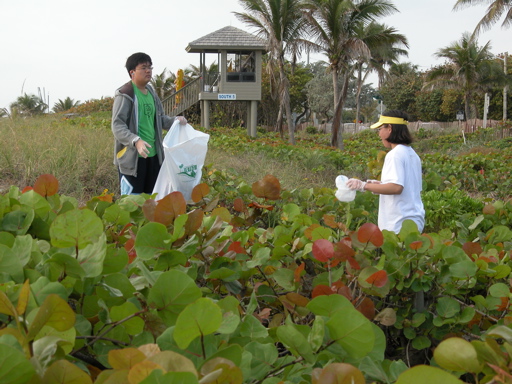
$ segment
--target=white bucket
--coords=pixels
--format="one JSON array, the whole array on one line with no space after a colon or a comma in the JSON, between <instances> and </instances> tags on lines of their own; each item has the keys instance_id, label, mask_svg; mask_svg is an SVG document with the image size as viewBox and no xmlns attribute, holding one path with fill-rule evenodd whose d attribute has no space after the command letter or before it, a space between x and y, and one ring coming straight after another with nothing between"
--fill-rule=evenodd
<instances>
[{"instance_id":1,"label":"white bucket","mask_svg":"<svg viewBox=\"0 0 512 384\"><path fill-rule=\"evenodd\" d=\"M212 88L212 92L217 93L218 91L218 86L213 86Z\"/></svg>"},{"instance_id":2,"label":"white bucket","mask_svg":"<svg viewBox=\"0 0 512 384\"><path fill-rule=\"evenodd\" d=\"M336 198L340 201L345 202L349 202L354 200L356 195L356 191L350 189L346 186L346 182L349 181L347 177L343 175L338 175L335 181L336 186L338 189L335 194Z\"/></svg>"},{"instance_id":3,"label":"white bucket","mask_svg":"<svg viewBox=\"0 0 512 384\"><path fill-rule=\"evenodd\" d=\"M210 92L211 90L211 86L209 85L205 85L204 88L204 92Z\"/></svg>"}]
</instances>

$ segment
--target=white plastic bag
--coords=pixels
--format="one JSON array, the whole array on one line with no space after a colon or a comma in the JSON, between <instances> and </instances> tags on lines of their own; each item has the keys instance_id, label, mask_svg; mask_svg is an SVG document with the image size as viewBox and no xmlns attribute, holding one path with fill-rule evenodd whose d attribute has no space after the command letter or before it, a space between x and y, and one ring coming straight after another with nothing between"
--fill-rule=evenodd
<instances>
[{"instance_id":1,"label":"white plastic bag","mask_svg":"<svg viewBox=\"0 0 512 384\"><path fill-rule=\"evenodd\" d=\"M356 195L356 191L350 189L346 186L346 182L349 181L347 177L343 175L338 175L335 181L336 186L338 189L335 194L336 198L340 201L345 202L349 202L354 200Z\"/></svg>"},{"instance_id":2,"label":"white plastic bag","mask_svg":"<svg viewBox=\"0 0 512 384\"><path fill-rule=\"evenodd\" d=\"M202 174L202 169L205 160L209 138L208 134L198 131L188 124L184 125L180 125L177 119L171 127L165 137L163 142L165 158L161 168L154 188L153 193L157 193L156 199L160 200L170 193L176 191L181 192L186 200L190 199L193 188L200 182Z\"/></svg>"}]
</instances>

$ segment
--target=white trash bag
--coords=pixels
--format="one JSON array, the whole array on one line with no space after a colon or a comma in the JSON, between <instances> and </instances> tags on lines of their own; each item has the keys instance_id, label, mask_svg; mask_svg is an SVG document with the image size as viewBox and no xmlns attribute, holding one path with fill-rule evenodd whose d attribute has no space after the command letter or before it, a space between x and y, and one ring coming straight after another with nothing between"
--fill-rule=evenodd
<instances>
[{"instance_id":1,"label":"white trash bag","mask_svg":"<svg viewBox=\"0 0 512 384\"><path fill-rule=\"evenodd\" d=\"M170 193L177 191L182 193L186 201L190 200L193 188L200 183L202 175L202 171L207 151L207 147L210 135L196 130L190 124L180 125L178 120L175 120L164 139L163 143L165 158L161 168L154 188L152 193L157 193L156 200L160 200Z\"/></svg>"},{"instance_id":2,"label":"white trash bag","mask_svg":"<svg viewBox=\"0 0 512 384\"><path fill-rule=\"evenodd\" d=\"M356 190L353 190L349 189L346 185L347 180L348 181L347 177L343 175L338 175L335 181L336 186L338 189L335 194L336 198L340 201L345 202L349 202L354 200L356 195Z\"/></svg>"}]
</instances>

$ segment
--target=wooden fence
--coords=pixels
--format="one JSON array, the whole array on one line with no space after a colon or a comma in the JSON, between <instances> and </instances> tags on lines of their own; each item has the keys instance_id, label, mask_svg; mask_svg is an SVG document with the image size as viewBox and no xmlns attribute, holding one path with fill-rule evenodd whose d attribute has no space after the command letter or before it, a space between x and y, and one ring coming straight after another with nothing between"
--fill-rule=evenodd
<instances>
[{"instance_id":1,"label":"wooden fence","mask_svg":"<svg viewBox=\"0 0 512 384\"><path fill-rule=\"evenodd\" d=\"M455 131L467 133L472 133L483 127L484 120L479 119L473 119L466 121L442 122L424 122L420 121L412 122L408 124L409 129L414 132L420 129L447 131ZM363 130L368 129L371 124L367 123L366 124L344 123L344 133L351 134L357 133ZM504 128L496 132L497 137L501 138L512 136L512 129L508 128ZM319 132L326 133L330 133L332 124L329 123L315 125ZM296 131L304 130L310 126L314 126L312 122L307 122L296 125ZM487 128L494 128L499 127L501 121L495 120L487 120Z\"/></svg>"}]
</instances>

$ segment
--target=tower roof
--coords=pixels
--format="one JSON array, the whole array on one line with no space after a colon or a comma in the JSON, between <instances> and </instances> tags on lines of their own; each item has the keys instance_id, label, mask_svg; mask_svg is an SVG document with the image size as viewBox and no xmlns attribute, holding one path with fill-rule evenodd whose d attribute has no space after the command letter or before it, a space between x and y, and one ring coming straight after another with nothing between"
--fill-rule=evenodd
<instances>
[{"instance_id":1,"label":"tower roof","mask_svg":"<svg viewBox=\"0 0 512 384\"><path fill-rule=\"evenodd\" d=\"M185 51L193 53L208 52L216 52L227 49L240 50L257 50L266 51L266 43L264 40L249 33L232 26L227 26L223 28L202 37L189 43Z\"/></svg>"}]
</instances>

